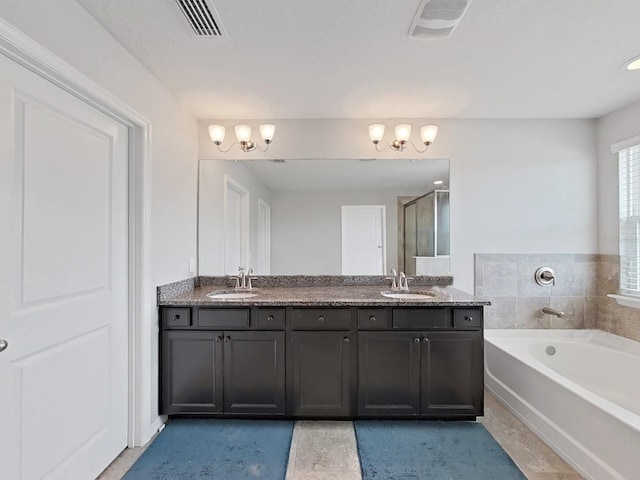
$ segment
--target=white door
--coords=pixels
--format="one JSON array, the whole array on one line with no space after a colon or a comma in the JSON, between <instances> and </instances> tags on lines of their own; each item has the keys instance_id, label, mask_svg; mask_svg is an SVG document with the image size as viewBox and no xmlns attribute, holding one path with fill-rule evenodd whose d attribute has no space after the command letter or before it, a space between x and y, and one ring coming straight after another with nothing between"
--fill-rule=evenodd
<instances>
[{"instance_id":1,"label":"white door","mask_svg":"<svg viewBox=\"0 0 640 480\"><path fill-rule=\"evenodd\" d=\"M9 344L0 354L0 477L7 480L56 479L91 479L101 472L127 444L128 363L127 154L127 129L86 104L0 54L0 337Z\"/></svg>"},{"instance_id":2,"label":"white door","mask_svg":"<svg viewBox=\"0 0 640 480\"><path fill-rule=\"evenodd\" d=\"M270 243L271 237L271 206L265 202L261 198L258 201L258 259L256 273L262 275L270 275L270 267L271 247Z\"/></svg>"},{"instance_id":3,"label":"white door","mask_svg":"<svg viewBox=\"0 0 640 480\"><path fill-rule=\"evenodd\" d=\"M224 202L225 228L225 265L224 270L226 275L237 275L239 266L248 270L249 264L248 241L248 198L249 192L240 184L232 179L231 177L225 176L225 198Z\"/></svg>"},{"instance_id":4,"label":"white door","mask_svg":"<svg viewBox=\"0 0 640 480\"><path fill-rule=\"evenodd\" d=\"M384 275L386 270L385 263L386 254L385 241L385 206L342 206L342 275Z\"/></svg>"}]
</instances>

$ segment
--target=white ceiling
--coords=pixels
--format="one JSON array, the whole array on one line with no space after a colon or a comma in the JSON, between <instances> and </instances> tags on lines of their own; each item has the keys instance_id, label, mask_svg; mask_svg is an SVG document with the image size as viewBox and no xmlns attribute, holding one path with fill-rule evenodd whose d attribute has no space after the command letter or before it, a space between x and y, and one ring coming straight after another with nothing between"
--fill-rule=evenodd
<instances>
[{"instance_id":1,"label":"white ceiling","mask_svg":"<svg viewBox=\"0 0 640 480\"><path fill-rule=\"evenodd\" d=\"M640 0L473 0L467 12L449 40L412 40L407 33L421 0L213 0L229 38L198 39L191 35L172 0L78 0L122 45L145 65L196 117L204 119L367 118L596 118L640 98L640 72L631 73L618 68L625 60L640 54Z\"/></svg>"}]
</instances>

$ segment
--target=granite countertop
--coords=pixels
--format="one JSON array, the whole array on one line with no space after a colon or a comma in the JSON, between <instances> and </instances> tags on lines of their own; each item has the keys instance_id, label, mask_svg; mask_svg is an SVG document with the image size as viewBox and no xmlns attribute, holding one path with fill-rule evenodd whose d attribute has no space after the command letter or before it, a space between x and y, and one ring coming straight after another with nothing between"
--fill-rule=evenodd
<instances>
[{"instance_id":1,"label":"granite countertop","mask_svg":"<svg viewBox=\"0 0 640 480\"><path fill-rule=\"evenodd\" d=\"M383 297L380 292L389 290L389 286L334 286L255 288L249 292L258 294L252 298L238 299L218 299L206 297L209 292L233 292L234 290L226 286L207 285L191 291L158 300L159 306L241 306L245 307L258 306L393 306L483 306L490 305L490 302L449 286L418 286L410 288L410 292L432 292L436 296L428 296L418 299L398 299Z\"/></svg>"}]
</instances>

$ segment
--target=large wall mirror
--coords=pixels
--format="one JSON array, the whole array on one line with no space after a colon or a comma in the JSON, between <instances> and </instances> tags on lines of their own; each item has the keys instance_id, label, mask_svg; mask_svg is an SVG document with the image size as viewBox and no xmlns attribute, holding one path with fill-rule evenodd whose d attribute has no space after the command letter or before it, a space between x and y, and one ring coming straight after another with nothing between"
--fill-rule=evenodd
<instances>
[{"instance_id":1,"label":"large wall mirror","mask_svg":"<svg viewBox=\"0 0 640 480\"><path fill-rule=\"evenodd\" d=\"M431 160L379 160L298 159L292 160L199 160L198 227L199 275L236 275L239 266L253 269L255 274L285 275L364 275L388 273L391 268L398 268L411 274L440 275L449 273L449 161L445 159Z\"/></svg>"}]
</instances>

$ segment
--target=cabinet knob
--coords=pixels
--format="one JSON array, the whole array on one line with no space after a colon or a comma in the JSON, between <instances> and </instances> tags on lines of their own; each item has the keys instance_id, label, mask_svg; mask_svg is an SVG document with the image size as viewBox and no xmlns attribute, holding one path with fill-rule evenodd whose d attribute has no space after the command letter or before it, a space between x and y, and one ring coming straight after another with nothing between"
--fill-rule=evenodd
<instances>
[{"instance_id":1,"label":"cabinet knob","mask_svg":"<svg viewBox=\"0 0 640 480\"><path fill-rule=\"evenodd\" d=\"M415 337L417 338L414 338L414 342L416 343L420 343L420 341L421 341L419 337Z\"/></svg>"},{"instance_id":2,"label":"cabinet knob","mask_svg":"<svg viewBox=\"0 0 640 480\"><path fill-rule=\"evenodd\" d=\"M426 337L424 338L423 339L423 343L428 343L429 341L430 340Z\"/></svg>"},{"instance_id":3,"label":"cabinet knob","mask_svg":"<svg viewBox=\"0 0 640 480\"><path fill-rule=\"evenodd\" d=\"M373 323L377 322L376 321L376 317L372 315L372 316L369 317L369 320Z\"/></svg>"},{"instance_id":4,"label":"cabinet knob","mask_svg":"<svg viewBox=\"0 0 640 480\"><path fill-rule=\"evenodd\" d=\"M179 314L176 314L175 316L174 314L173 321L176 321L180 319L180 315Z\"/></svg>"},{"instance_id":5,"label":"cabinet knob","mask_svg":"<svg viewBox=\"0 0 640 480\"><path fill-rule=\"evenodd\" d=\"M471 316L465 316L464 319L468 321L473 321L473 317Z\"/></svg>"},{"instance_id":6,"label":"cabinet knob","mask_svg":"<svg viewBox=\"0 0 640 480\"><path fill-rule=\"evenodd\" d=\"M274 318L273 315L269 315L267 318L268 323L269 322L273 322Z\"/></svg>"},{"instance_id":7,"label":"cabinet knob","mask_svg":"<svg viewBox=\"0 0 640 480\"><path fill-rule=\"evenodd\" d=\"M348 337L344 337L343 342L348 343L350 342L350 338Z\"/></svg>"},{"instance_id":8,"label":"cabinet knob","mask_svg":"<svg viewBox=\"0 0 640 480\"><path fill-rule=\"evenodd\" d=\"M325 321L325 317L321 315L321 316L318 317L318 321L322 323L323 322Z\"/></svg>"},{"instance_id":9,"label":"cabinet knob","mask_svg":"<svg viewBox=\"0 0 640 480\"><path fill-rule=\"evenodd\" d=\"M224 339L225 342L229 342L231 340L230 337L231 336L226 336Z\"/></svg>"},{"instance_id":10,"label":"cabinet knob","mask_svg":"<svg viewBox=\"0 0 640 480\"><path fill-rule=\"evenodd\" d=\"M219 343L220 341L221 343L222 337L223 336L220 336L216 337L215 341Z\"/></svg>"}]
</instances>

